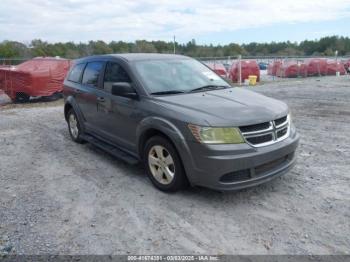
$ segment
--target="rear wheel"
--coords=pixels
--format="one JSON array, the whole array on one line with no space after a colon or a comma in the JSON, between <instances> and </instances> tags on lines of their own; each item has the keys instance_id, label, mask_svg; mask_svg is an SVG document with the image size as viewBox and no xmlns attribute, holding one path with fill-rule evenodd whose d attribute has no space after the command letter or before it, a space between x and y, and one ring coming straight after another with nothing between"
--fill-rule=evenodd
<instances>
[{"instance_id":1,"label":"rear wheel","mask_svg":"<svg viewBox=\"0 0 350 262\"><path fill-rule=\"evenodd\" d=\"M73 141L77 143L82 143L85 141L81 138L82 136L81 126L80 124L77 116L73 109L70 109L67 114L67 121L68 125L69 133Z\"/></svg>"},{"instance_id":2,"label":"rear wheel","mask_svg":"<svg viewBox=\"0 0 350 262\"><path fill-rule=\"evenodd\" d=\"M154 185L154 186L163 191L172 192L180 190L188 185L187 178L180 158L176 150L172 144L166 139L160 136L155 136L148 140L145 146L143 158L144 160L145 168L150 179Z\"/></svg>"},{"instance_id":3,"label":"rear wheel","mask_svg":"<svg viewBox=\"0 0 350 262\"><path fill-rule=\"evenodd\" d=\"M15 101L17 103L25 103L29 102L30 98L31 97L27 94L23 92L19 92L16 94Z\"/></svg>"}]
</instances>

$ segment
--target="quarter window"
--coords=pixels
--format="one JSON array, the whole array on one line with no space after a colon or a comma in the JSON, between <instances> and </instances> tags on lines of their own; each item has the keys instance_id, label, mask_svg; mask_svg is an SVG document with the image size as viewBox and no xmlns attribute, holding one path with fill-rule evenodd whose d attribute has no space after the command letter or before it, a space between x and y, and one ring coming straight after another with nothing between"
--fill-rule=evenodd
<instances>
[{"instance_id":1,"label":"quarter window","mask_svg":"<svg viewBox=\"0 0 350 262\"><path fill-rule=\"evenodd\" d=\"M88 63L84 71L83 80L82 79L82 84L98 87L98 82L99 76L103 66L103 63L101 62L90 62L92 63Z\"/></svg>"},{"instance_id":2,"label":"quarter window","mask_svg":"<svg viewBox=\"0 0 350 262\"><path fill-rule=\"evenodd\" d=\"M68 77L68 80L74 82L78 82L76 83L80 82L81 75L83 70L85 66L85 64L78 64L74 66L70 73Z\"/></svg>"}]
</instances>

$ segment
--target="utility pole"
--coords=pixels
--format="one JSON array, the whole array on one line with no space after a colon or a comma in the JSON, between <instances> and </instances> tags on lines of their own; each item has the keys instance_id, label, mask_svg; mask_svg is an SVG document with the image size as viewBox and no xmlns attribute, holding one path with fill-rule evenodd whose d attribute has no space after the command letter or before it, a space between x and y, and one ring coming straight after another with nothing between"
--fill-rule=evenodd
<instances>
[{"instance_id":1,"label":"utility pole","mask_svg":"<svg viewBox=\"0 0 350 262\"><path fill-rule=\"evenodd\" d=\"M173 39L173 53L176 54L176 39L174 34Z\"/></svg>"}]
</instances>

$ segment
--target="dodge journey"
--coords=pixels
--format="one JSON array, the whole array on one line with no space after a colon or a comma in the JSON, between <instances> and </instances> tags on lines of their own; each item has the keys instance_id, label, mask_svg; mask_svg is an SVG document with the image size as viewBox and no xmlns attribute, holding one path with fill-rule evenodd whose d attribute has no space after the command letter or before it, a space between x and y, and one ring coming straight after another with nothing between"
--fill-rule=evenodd
<instances>
[{"instance_id":1,"label":"dodge journey","mask_svg":"<svg viewBox=\"0 0 350 262\"><path fill-rule=\"evenodd\" d=\"M179 55L151 54L117 54L113 55L93 56L77 60L64 81L64 96L65 100L64 113L71 139L78 143L88 142L131 164L143 163L146 173L156 188L165 191L176 191L188 185L197 185L219 190L233 190L257 185L268 181L285 173L293 166L299 138L294 126L288 106L282 102L245 89L234 87L197 60Z\"/></svg>"}]
</instances>

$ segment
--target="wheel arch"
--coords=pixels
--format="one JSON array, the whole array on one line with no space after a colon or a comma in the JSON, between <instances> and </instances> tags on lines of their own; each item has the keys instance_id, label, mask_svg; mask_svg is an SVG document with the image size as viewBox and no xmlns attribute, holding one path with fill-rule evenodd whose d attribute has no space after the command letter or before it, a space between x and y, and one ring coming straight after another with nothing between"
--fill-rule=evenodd
<instances>
[{"instance_id":1,"label":"wheel arch","mask_svg":"<svg viewBox=\"0 0 350 262\"><path fill-rule=\"evenodd\" d=\"M78 105L74 98L70 96L66 99L64 107L64 115L66 122L68 119L67 120L67 115L69 111L69 110L73 109L77 116L82 129L85 130L84 122L84 118Z\"/></svg>"},{"instance_id":2,"label":"wheel arch","mask_svg":"<svg viewBox=\"0 0 350 262\"><path fill-rule=\"evenodd\" d=\"M65 102L64 109L64 116L66 121L68 121L68 116L67 116L70 109L74 108L73 107L68 101L66 104Z\"/></svg>"},{"instance_id":3,"label":"wheel arch","mask_svg":"<svg viewBox=\"0 0 350 262\"><path fill-rule=\"evenodd\" d=\"M164 132L156 128L152 127L151 127L148 129L144 130L139 139L138 148L138 150L140 158L141 160L143 157L143 151L146 144L149 139L155 136L160 136L168 140L174 147L177 151L175 144L169 136Z\"/></svg>"},{"instance_id":4,"label":"wheel arch","mask_svg":"<svg viewBox=\"0 0 350 262\"><path fill-rule=\"evenodd\" d=\"M179 156L181 160L183 166L185 170L186 176L191 185L193 180L190 170L192 165L192 157L190 153L190 150L186 142L185 138L179 129L172 123L168 120L161 118L156 117L152 117L142 121L137 129L137 136L138 138L137 145L138 154L142 162L143 158L143 153L144 147L146 143L151 137L159 135L165 138L173 145Z\"/></svg>"}]
</instances>

